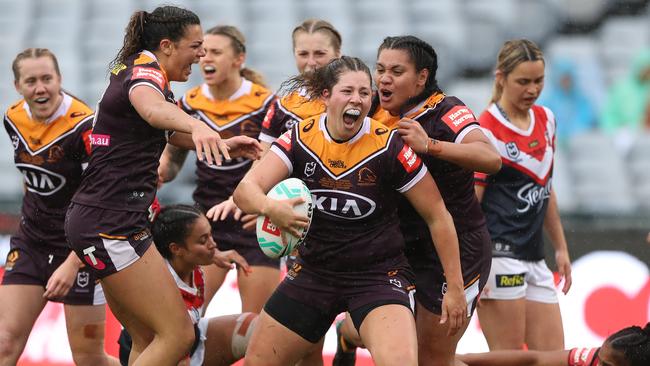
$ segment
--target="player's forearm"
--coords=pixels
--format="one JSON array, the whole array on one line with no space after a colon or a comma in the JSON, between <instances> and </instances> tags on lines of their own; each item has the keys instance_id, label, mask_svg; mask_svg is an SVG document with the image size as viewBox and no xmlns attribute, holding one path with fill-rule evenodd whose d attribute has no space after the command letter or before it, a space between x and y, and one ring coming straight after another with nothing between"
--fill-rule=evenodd
<instances>
[{"instance_id":1,"label":"player's forearm","mask_svg":"<svg viewBox=\"0 0 650 366\"><path fill-rule=\"evenodd\" d=\"M165 183L175 179L178 173L182 168L187 156L188 150L176 147L172 145L168 144L165 148L161 157L160 162L159 172L161 181Z\"/></svg>"},{"instance_id":2,"label":"player's forearm","mask_svg":"<svg viewBox=\"0 0 650 366\"><path fill-rule=\"evenodd\" d=\"M260 186L246 177L243 178L238 185L233 194L233 199L236 205L244 212L248 214L264 214L266 206L267 197Z\"/></svg>"},{"instance_id":3,"label":"player's forearm","mask_svg":"<svg viewBox=\"0 0 650 366\"><path fill-rule=\"evenodd\" d=\"M451 162L464 168L472 171L493 174L499 171L501 167L501 158L493 146L488 143L480 141L459 144L455 143L430 139L427 150L427 154L443 160Z\"/></svg>"},{"instance_id":4,"label":"player's forearm","mask_svg":"<svg viewBox=\"0 0 650 366\"><path fill-rule=\"evenodd\" d=\"M201 122L191 117L175 105L162 99L158 99L140 107L141 108L136 108L143 119L144 119L152 126L159 129L176 131L191 134L194 124Z\"/></svg>"}]
</instances>

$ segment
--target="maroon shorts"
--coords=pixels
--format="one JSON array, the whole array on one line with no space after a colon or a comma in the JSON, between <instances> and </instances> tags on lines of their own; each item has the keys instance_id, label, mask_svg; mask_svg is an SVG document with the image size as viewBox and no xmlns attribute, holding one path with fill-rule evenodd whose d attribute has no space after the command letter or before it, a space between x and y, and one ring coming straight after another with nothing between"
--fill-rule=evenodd
<instances>
[{"instance_id":1,"label":"maroon shorts","mask_svg":"<svg viewBox=\"0 0 650 366\"><path fill-rule=\"evenodd\" d=\"M118 211L93 207L72 203L67 212L65 223L65 232L71 247L87 266L100 279L119 271L127 267L138 260L150 246L153 241L146 212Z\"/></svg>"},{"instance_id":2,"label":"maroon shorts","mask_svg":"<svg viewBox=\"0 0 650 366\"><path fill-rule=\"evenodd\" d=\"M489 234L486 228L481 228L474 231L461 233L458 236L460 251L461 266L467 303L470 307L468 313L470 317L478 301L479 294L486 284L489 277L491 262L491 242ZM430 258L424 255L409 255L409 262L416 275L417 290L415 296L417 302L430 312L440 315L443 298L446 288L446 283L442 266L437 256Z\"/></svg>"},{"instance_id":3,"label":"maroon shorts","mask_svg":"<svg viewBox=\"0 0 650 366\"><path fill-rule=\"evenodd\" d=\"M366 315L375 308L388 304L399 304L413 310L414 276L405 259L398 259L376 269L360 272L333 272L320 270L316 271L311 269L298 257L287 275L265 307L265 311L276 320L302 337L314 343L324 336L333 321L338 314L346 311L350 312L355 327L359 329Z\"/></svg>"},{"instance_id":4,"label":"maroon shorts","mask_svg":"<svg viewBox=\"0 0 650 366\"><path fill-rule=\"evenodd\" d=\"M212 234L219 250L223 251L228 250L235 250L244 257L250 266L264 266L280 269L280 259L274 259L267 256L261 250L257 241L255 231L250 231L242 229L242 223L233 219L231 214L223 221L212 222Z\"/></svg>"},{"instance_id":5,"label":"maroon shorts","mask_svg":"<svg viewBox=\"0 0 650 366\"><path fill-rule=\"evenodd\" d=\"M70 253L69 249L41 245L37 246L29 243L20 236L13 236L10 242L10 250L7 257L2 285L35 285L45 288L49 279L57 268L64 262ZM94 273L88 270L87 266L80 269L67 295L61 298L51 299L51 301L72 305L98 305L106 303L101 286L96 280Z\"/></svg>"}]
</instances>

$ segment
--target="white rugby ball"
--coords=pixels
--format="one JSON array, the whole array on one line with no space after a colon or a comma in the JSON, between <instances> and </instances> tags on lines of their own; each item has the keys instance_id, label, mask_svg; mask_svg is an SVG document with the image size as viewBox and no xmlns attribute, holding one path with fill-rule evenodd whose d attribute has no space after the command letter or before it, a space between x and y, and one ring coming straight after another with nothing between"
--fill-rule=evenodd
<instances>
[{"instance_id":1,"label":"white rugby ball","mask_svg":"<svg viewBox=\"0 0 650 366\"><path fill-rule=\"evenodd\" d=\"M300 237L296 237L289 233L284 233L276 226L265 215L259 215L257 219L256 226L257 241L261 249L268 257L275 258L279 258L288 255L297 247L302 243L307 234L312 217L313 211L313 206L311 194L304 182L296 178L288 178L278 183L267 193L267 197L276 200L281 200L290 199L296 197L302 197L305 201L301 204L294 206L296 212L309 218L308 226L304 229L300 230Z\"/></svg>"}]
</instances>

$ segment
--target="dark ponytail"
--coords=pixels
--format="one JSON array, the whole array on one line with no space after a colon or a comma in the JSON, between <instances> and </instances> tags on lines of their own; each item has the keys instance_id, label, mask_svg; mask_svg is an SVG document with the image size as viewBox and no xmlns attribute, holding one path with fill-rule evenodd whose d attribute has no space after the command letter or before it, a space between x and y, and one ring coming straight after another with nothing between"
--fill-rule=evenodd
<instances>
[{"instance_id":1,"label":"dark ponytail","mask_svg":"<svg viewBox=\"0 0 650 366\"><path fill-rule=\"evenodd\" d=\"M613 334L606 339L605 343L608 343L613 349L623 353L630 366L645 366L650 365L650 323L647 323L644 328L637 326L632 326L621 330Z\"/></svg>"},{"instance_id":2,"label":"dark ponytail","mask_svg":"<svg viewBox=\"0 0 650 366\"><path fill-rule=\"evenodd\" d=\"M172 255L168 245L175 243L183 247L192 226L203 214L200 210L191 205L178 205L173 205L162 208L159 214L152 225L152 233L154 242L158 250L163 257L167 259L171 259Z\"/></svg>"},{"instance_id":3,"label":"dark ponytail","mask_svg":"<svg viewBox=\"0 0 650 366\"><path fill-rule=\"evenodd\" d=\"M132 15L126 28L123 44L115 59L111 61L109 68L112 69L118 65L123 64L128 57L142 50L154 51L158 50L159 44L162 39L168 39L175 42L184 36L186 27L190 25L200 25L200 20L196 14L188 10L173 6L162 6L157 8L151 13L144 11L137 11Z\"/></svg>"},{"instance_id":4,"label":"dark ponytail","mask_svg":"<svg viewBox=\"0 0 650 366\"><path fill-rule=\"evenodd\" d=\"M433 47L428 43L415 36L408 35L404 36L386 37L378 48L377 57L385 49L403 50L408 53L410 59L413 63L417 73L424 69L428 69L428 76L423 90L420 94L409 99L401 108L401 112L407 111L414 106L428 98L431 94L441 91L436 78L438 64L437 55Z\"/></svg>"}]
</instances>

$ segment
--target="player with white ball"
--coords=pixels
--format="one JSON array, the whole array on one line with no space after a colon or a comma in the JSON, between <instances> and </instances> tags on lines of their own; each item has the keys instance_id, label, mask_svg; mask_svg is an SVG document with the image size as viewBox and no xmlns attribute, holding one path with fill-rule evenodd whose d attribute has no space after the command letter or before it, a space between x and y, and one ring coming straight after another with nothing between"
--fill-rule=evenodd
<instances>
[{"instance_id":1,"label":"player with white ball","mask_svg":"<svg viewBox=\"0 0 650 366\"><path fill-rule=\"evenodd\" d=\"M417 340L412 310L414 276L403 253L404 243L399 227L396 204L398 193L404 194L427 223L451 288L462 288L458 243L452 220L433 180L418 157L396 132L367 117L371 102L371 78L369 68L359 59L344 56L311 73L294 77L285 84L290 91L304 88L311 99L323 98L327 108L325 113L303 120L275 141L270 152L245 177L234 192L235 203L246 213L264 215L280 230L299 238L310 222L309 217L293 209L305 201L300 195L279 201L265 195L272 187L289 176L303 180L313 197L313 220L294 264L261 313L246 355L246 365L281 365L294 364L322 339L335 317L347 310L376 364L389 365L417 365ZM466 303L462 291L448 291L443 302L443 320L458 329L466 315Z\"/></svg>"}]
</instances>

